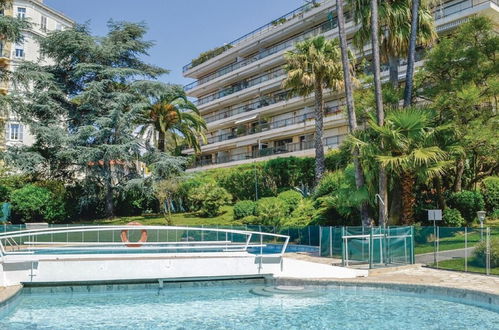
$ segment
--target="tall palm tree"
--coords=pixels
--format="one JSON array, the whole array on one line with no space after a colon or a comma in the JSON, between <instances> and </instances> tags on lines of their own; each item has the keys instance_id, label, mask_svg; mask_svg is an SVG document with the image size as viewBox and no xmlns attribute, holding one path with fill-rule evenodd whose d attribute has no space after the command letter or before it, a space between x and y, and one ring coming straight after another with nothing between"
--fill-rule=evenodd
<instances>
[{"instance_id":1,"label":"tall palm tree","mask_svg":"<svg viewBox=\"0 0 499 330\"><path fill-rule=\"evenodd\" d=\"M206 124L195 105L187 99L187 97L181 87L176 86L169 91L161 95L158 99L145 109L140 123L141 127L140 134L144 137L149 144L152 140L160 151L170 151L178 154L180 145L183 144L193 148L196 152L200 152L200 140L206 143L206 138L203 131L206 129ZM171 145L167 145L168 140Z\"/></svg>"},{"instance_id":2,"label":"tall palm tree","mask_svg":"<svg viewBox=\"0 0 499 330\"><path fill-rule=\"evenodd\" d=\"M371 0L371 43L373 62L374 85L377 120L377 124L380 126L384 126L384 113L382 95L380 62L379 41L378 1L379 0ZM388 200L387 195L387 179L385 170L382 164L379 164L378 175L378 194L382 201L378 201L379 225L382 226L386 225Z\"/></svg>"},{"instance_id":3,"label":"tall palm tree","mask_svg":"<svg viewBox=\"0 0 499 330\"><path fill-rule=\"evenodd\" d=\"M411 30L411 0L388 0L379 2L379 21L381 25L379 31L380 44L382 60L388 61L390 69L390 81L393 87L398 87L398 74L399 58L407 56ZM353 42L357 49L362 49L371 40L371 0L347 0L352 9L355 23L360 25L359 30L354 34ZM418 18L417 41L421 46L427 47L432 45L435 41L437 37L434 21L431 9L431 4L435 0L421 0L418 10Z\"/></svg>"},{"instance_id":4,"label":"tall palm tree","mask_svg":"<svg viewBox=\"0 0 499 330\"><path fill-rule=\"evenodd\" d=\"M434 126L434 115L426 109L409 107L403 110L394 111L388 114L384 126L380 126L372 120L368 125L377 138L363 141L353 139L361 150L363 157L373 157L395 176L400 177L402 189L402 222L407 225L413 224L414 220L413 211L415 203L414 188L417 182L427 182L433 178L441 175L452 162L447 160L449 153L439 145L439 136L445 131L449 130L450 126ZM383 149L379 148L381 140L383 144Z\"/></svg>"},{"instance_id":5,"label":"tall palm tree","mask_svg":"<svg viewBox=\"0 0 499 330\"><path fill-rule=\"evenodd\" d=\"M341 90L344 86L343 81L342 68L340 58L340 51L337 39L331 40L327 40L322 36L318 36L303 41L296 44L294 50L286 52L285 57L287 63L284 68L287 72L287 76L283 83L283 87L291 89L296 94L306 97L313 93L315 101L314 114L316 130L315 131L315 155L316 153L315 180L317 184L322 177L325 171L325 162L323 140L323 129L324 105L323 94L325 89L329 89L335 91Z\"/></svg>"},{"instance_id":6,"label":"tall palm tree","mask_svg":"<svg viewBox=\"0 0 499 330\"><path fill-rule=\"evenodd\" d=\"M418 15L420 3L420 0L412 0L411 13L411 29L410 33L408 55L407 64L405 85L404 94L404 108L409 106L412 102L413 81L414 69L415 55L417 38L418 22Z\"/></svg>"},{"instance_id":7,"label":"tall palm tree","mask_svg":"<svg viewBox=\"0 0 499 330\"><path fill-rule=\"evenodd\" d=\"M339 35L342 64L343 73L345 84L345 92L349 123L350 131L353 133L358 129L353 95L353 84L351 74L351 68L346 36L344 12L343 7L343 0L337 0L337 12ZM355 170L355 180L357 189L362 189L365 185L365 181L362 168L359 159L359 152L356 147L353 151L353 159ZM366 203L362 203L359 208L361 216L361 221L364 226L369 226L370 222L368 214L368 207Z\"/></svg>"}]
</instances>

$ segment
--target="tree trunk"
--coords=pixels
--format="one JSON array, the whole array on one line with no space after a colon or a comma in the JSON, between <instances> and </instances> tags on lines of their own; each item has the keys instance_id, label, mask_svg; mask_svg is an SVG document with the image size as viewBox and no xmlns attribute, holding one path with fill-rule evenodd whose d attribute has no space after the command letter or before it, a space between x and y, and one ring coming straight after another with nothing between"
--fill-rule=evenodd
<instances>
[{"instance_id":1,"label":"tree trunk","mask_svg":"<svg viewBox=\"0 0 499 330\"><path fill-rule=\"evenodd\" d=\"M414 211L413 211L416 199L415 198L413 190L415 182L415 178L413 173L406 172L401 174L402 196L402 223L406 225L412 225L414 222Z\"/></svg>"},{"instance_id":2,"label":"tree trunk","mask_svg":"<svg viewBox=\"0 0 499 330\"><path fill-rule=\"evenodd\" d=\"M460 192L462 189L462 181L464 170L464 161L463 157L460 157L456 162L456 172L455 179L453 187L453 191L456 192Z\"/></svg>"},{"instance_id":3,"label":"tree trunk","mask_svg":"<svg viewBox=\"0 0 499 330\"><path fill-rule=\"evenodd\" d=\"M441 177L434 177L433 179L433 183L437 194L438 206L439 208L443 210L446 208L446 204L445 199L443 194L442 181Z\"/></svg>"},{"instance_id":4,"label":"tree trunk","mask_svg":"<svg viewBox=\"0 0 499 330\"><path fill-rule=\"evenodd\" d=\"M350 65L348 55L348 50L345 27L345 22L343 8L343 0L337 0L337 11L340 46L342 58L342 63L345 85L345 91L346 101L350 131L353 132L357 129L357 125L353 95L352 79L350 73ZM364 187L364 175L358 158L359 154L359 150L353 150L353 160L355 168L355 180L357 189L360 189ZM367 203L362 203L359 207L361 218L362 226L370 226L371 222L368 215L368 208Z\"/></svg>"},{"instance_id":5,"label":"tree trunk","mask_svg":"<svg viewBox=\"0 0 499 330\"><path fill-rule=\"evenodd\" d=\"M418 19L419 4L419 0L412 0L411 15L411 28L408 55L406 74L405 86L404 93L404 109L412 104L413 83L414 67L417 37Z\"/></svg>"},{"instance_id":6,"label":"tree trunk","mask_svg":"<svg viewBox=\"0 0 499 330\"><path fill-rule=\"evenodd\" d=\"M389 223L393 225L397 225L401 223L402 215L401 217L402 211L402 190L400 180L394 179L396 180L392 180L392 188L390 192L390 196L389 200L390 200Z\"/></svg>"},{"instance_id":7,"label":"tree trunk","mask_svg":"<svg viewBox=\"0 0 499 330\"><path fill-rule=\"evenodd\" d=\"M394 89L398 88L399 83L398 76L399 58L391 55L389 55L389 80L391 84Z\"/></svg>"},{"instance_id":8,"label":"tree trunk","mask_svg":"<svg viewBox=\"0 0 499 330\"><path fill-rule=\"evenodd\" d=\"M373 57L373 62L374 84L376 104L377 122L379 126L384 126L384 113L382 96L382 92L380 62L379 42L378 38L379 34L378 9L378 5L377 0L371 0L371 42ZM387 178L385 168L379 163L378 188L378 193L382 201L378 201L379 221L379 225L383 227L386 223L387 215ZM383 150L383 144L381 141L381 150Z\"/></svg>"},{"instance_id":9,"label":"tree trunk","mask_svg":"<svg viewBox=\"0 0 499 330\"><path fill-rule=\"evenodd\" d=\"M323 141L323 121L324 117L323 108L323 92L321 82L317 81L315 85L315 114L314 112L315 120L315 139L314 143L315 151L315 184L318 185L324 174L325 170L325 161Z\"/></svg>"},{"instance_id":10,"label":"tree trunk","mask_svg":"<svg viewBox=\"0 0 499 330\"><path fill-rule=\"evenodd\" d=\"M105 201L106 217L111 218L115 217L114 216L114 200L113 195L112 170L110 165L108 162L104 161L104 169L106 173L105 176Z\"/></svg>"},{"instance_id":11,"label":"tree trunk","mask_svg":"<svg viewBox=\"0 0 499 330\"><path fill-rule=\"evenodd\" d=\"M166 147L165 136L164 132L160 131L158 133L158 139L157 146L159 150L164 152Z\"/></svg>"}]
</instances>

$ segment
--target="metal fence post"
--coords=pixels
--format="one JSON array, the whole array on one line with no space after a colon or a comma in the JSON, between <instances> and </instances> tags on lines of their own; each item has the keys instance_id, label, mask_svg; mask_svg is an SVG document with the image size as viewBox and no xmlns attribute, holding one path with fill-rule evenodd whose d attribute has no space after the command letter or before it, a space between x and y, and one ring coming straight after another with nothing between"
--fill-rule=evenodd
<instances>
[{"instance_id":1,"label":"metal fence post","mask_svg":"<svg viewBox=\"0 0 499 330\"><path fill-rule=\"evenodd\" d=\"M322 233L321 226L319 226L319 256L322 256Z\"/></svg>"},{"instance_id":2,"label":"metal fence post","mask_svg":"<svg viewBox=\"0 0 499 330\"><path fill-rule=\"evenodd\" d=\"M486 275L490 275L490 270L491 266L490 261L491 246L490 241L490 227L487 227L486 230Z\"/></svg>"},{"instance_id":3,"label":"metal fence post","mask_svg":"<svg viewBox=\"0 0 499 330\"><path fill-rule=\"evenodd\" d=\"M333 251L332 236L332 226L330 226L330 232L329 236L330 242L330 256L332 259L333 255Z\"/></svg>"},{"instance_id":4,"label":"metal fence post","mask_svg":"<svg viewBox=\"0 0 499 330\"><path fill-rule=\"evenodd\" d=\"M468 263L467 258L468 260L467 252L468 244L467 231L467 227L465 227L465 240L464 245L465 243L464 258L464 271L467 272L467 265Z\"/></svg>"}]
</instances>

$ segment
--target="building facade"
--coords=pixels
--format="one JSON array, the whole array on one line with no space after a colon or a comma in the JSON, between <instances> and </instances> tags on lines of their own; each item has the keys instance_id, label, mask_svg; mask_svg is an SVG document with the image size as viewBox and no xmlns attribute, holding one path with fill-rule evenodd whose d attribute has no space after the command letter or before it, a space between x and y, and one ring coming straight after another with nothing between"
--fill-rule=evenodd
<instances>
[{"instance_id":1,"label":"building facade","mask_svg":"<svg viewBox=\"0 0 499 330\"><path fill-rule=\"evenodd\" d=\"M14 0L11 7L6 9L3 14L28 20L32 25L30 29L23 32L24 38L23 43L13 43L0 41L0 48L1 52L0 65L10 70L15 70L19 63L24 60L33 62L44 61L49 61L49 59L43 59L40 55L40 47L36 39L45 36L50 32L69 28L73 26L75 22L63 14L52 9L44 4L43 0ZM7 115L4 121L5 133L3 147L7 146L22 145L30 145L34 143L34 138L30 133L30 131L12 111L4 111ZM4 93L8 93L9 89L9 83L4 81L0 87L0 92Z\"/></svg>"},{"instance_id":2,"label":"building facade","mask_svg":"<svg viewBox=\"0 0 499 330\"><path fill-rule=\"evenodd\" d=\"M295 43L312 36L323 35L327 38L337 38L336 0L323 0L307 4L226 45L205 54L183 67L184 76L195 79L194 83L184 86L188 95L197 99L197 106L207 123L207 141L191 170L200 170L235 165L285 156L311 156L315 154L314 141L313 97L291 97L288 91L281 87L286 74L283 68L285 52L293 49ZM438 34L448 33L474 15L487 15L495 21L499 21L499 0L455 0L444 1L433 10ZM324 144L326 149L337 148L348 133L348 123L343 111L343 94L325 92ZM346 19L347 38L351 38L357 29L347 12ZM405 60L399 66L399 80L405 79ZM388 68L384 66L382 76L388 77ZM370 51L368 45L364 50L368 57ZM185 153L194 154L191 149ZM422 64L418 61L416 67Z\"/></svg>"}]
</instances>

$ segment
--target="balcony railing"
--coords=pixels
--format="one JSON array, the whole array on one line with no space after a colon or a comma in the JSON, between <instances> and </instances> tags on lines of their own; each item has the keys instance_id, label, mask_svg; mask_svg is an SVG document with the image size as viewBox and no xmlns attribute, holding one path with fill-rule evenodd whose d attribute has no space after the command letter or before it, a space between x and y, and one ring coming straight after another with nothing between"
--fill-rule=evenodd
<instances>
[{"instance_id":1,"label":"balcony railing","mask_svg":"<svg viewBox=\"0 0 499 330\"><path fill-rule=\"evenodd\" d=\"M221 90L198 99L195 103L198 106L208 103L215 100L226 96L240 91L254 86L269 80L285 75L285 71L283 67L278 67L273 69L255 77L250 79L239 82Z\"/></svg>"},{"instance_id":2,"label":"balcony railing","mask_svg":"<svg viewBox=\"0 0 499 330\"><path fill-rule=\"evenodd\" d=\"M325 2L324 0L317 1L306 4L278 18L244 35L233 41L227 44L234 46L243 41L251 39L264 33L287 21L296 17L312 9L317 6L320 6L320 3ZM184 72L196 66L191 62L183 67L183 72Z\"/></svg>"},{"instance_id":3,"label":"balcony railing","mask_svg":"<svg viewBox=\"0 0 499 330\"><path fill-rule=\"evenodd\" d=\"M285 154L300 151L314 149L314 141L304 141L299 143L289 143L269 148L265 148L249 152L234 154L235 155L219 156L215 160L209 159L197 160L190 168L221 164L237 161L253 159L275 155ZM337 135L339 136L326 137L323 141L325 147L333 148L339 146L346 135Z\"/></svg>"},{"instance_id":4,"label":"balcony railing","mask_svg":"<svg viewBox=\"0 0 499 330\"><path fill-rule=\"evenodd\" d=\"M439 19L445 17L467 10L471 8L476 7L485 3L493 3L497 5L499 4L499 0L466 0L456 3L436 6L434 15L435 19Z\"/></svg>"},{"instance_id":5,"label":"balcony railing","mask_svg":"<svg viewBox=\"0 0 499 330\"><path fill-rule=\"evenodd\" d=\"M289 91L278 91L280 92L270 94L260 97L256 100L253 100L247 103L240 105L230 106L212 115L203 116L206 122L208 123L227 118L234 116L238 114L252 111L274 104L287 100L291 96Z\"/></svg>"},{"instance_id":6,"label":"balcony railing","mask_svg":"<svg viewBox=\"0 0 499 330\"><path fill-rule=\"evenodd\" d=\"M284 119L266 123L260 123L257 125L250 128L243 126L239 127L233 132L221 134L211 137L207 137L207 144L210 144L224 141L244 136L251 135L271 130L305 122L305 121L314 119L314 112L309 112L304 114ZM340 106L333 107L328 107L324 109L325 115L329 115L334 114L341 112Z\"/></svg>"}]
</instances>

